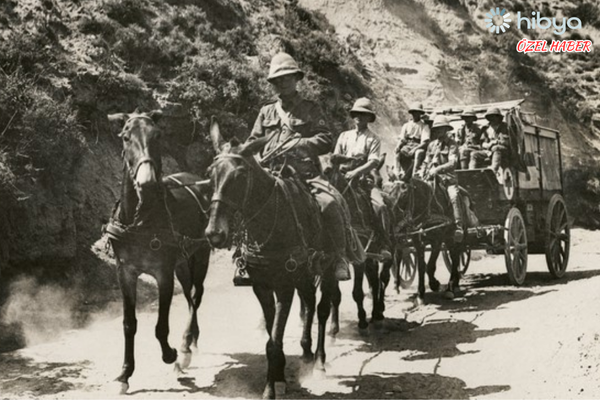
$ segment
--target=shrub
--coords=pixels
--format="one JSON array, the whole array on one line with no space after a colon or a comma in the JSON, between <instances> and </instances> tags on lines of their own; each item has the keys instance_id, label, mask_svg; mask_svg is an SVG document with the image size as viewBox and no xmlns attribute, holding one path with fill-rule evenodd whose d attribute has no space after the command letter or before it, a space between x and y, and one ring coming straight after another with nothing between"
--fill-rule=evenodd
<instances>
[{"instance_id":1,"label":"shrub","mask_svg":"<svg viewBox=\"0 0 600 400\"><path fill-rule=\"evenodd\" d=\"M600 9L597 4L592 3L587 1L576 5L577 6L566 8L564 13L570 18L574 17L579 18L582 22L583 26L590 25L600 30Z\"/></svg>"}]
</instances>

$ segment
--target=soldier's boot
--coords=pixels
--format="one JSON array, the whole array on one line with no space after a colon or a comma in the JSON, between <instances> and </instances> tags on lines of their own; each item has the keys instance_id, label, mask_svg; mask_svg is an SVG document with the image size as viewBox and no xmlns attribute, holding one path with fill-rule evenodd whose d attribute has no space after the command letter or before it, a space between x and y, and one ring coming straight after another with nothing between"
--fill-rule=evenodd
<instances>
[{"instance_id":1,"label":"soldier's boot","mask_svg":"<svg viewBox=\"0 0 600 400\"><path fill-rule=\"evenodd\" d=\"M495 172L496 172L500 169L502 156L500 151L493 151L491 161L491 169Z\"/></svg>"},{"instance_id":2,"label":"soldier's boot","mask_svg":"<svg viewBox=\"0 0 600 400\"><path fill-rule=\"evenodd\" d=\"M461 168L462 169L469 169L469 159L465 158L464 158L460 160Z\"/></svg>"},{"instance_id":3,"label":"soldier's boot","mask_svg":"<svg viewBox=\"0 0 600 400\"><path fill-rule=\"evenodd\" d=\"M464 238L463 222L462 213L462 208L460 202L460 196L458 188L456 185L448 186L448 194L451 202L455 220L455 225L454 238L453 236L455 242L462 242Z\"/></svg>"}]
</instances>

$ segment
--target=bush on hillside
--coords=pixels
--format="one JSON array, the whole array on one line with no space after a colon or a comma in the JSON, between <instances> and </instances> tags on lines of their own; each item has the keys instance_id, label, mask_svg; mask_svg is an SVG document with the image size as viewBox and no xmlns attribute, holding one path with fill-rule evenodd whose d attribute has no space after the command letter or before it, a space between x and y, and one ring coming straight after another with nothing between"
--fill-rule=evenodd
<instances>
[{"instance_id":1,"label":"bush on hillside","mask_svg":"<svg viewBox=\"0 0 600 400\"><path fill-rule=\"evenodd\" d=\"M568 18L573 18L571 17L579 18L582 22L583 27L592 26L600 30L600 7L592 2L585 1L580 3L573 7L569 7L565 9L565 13Z\"/></svg>"}]
</instances>

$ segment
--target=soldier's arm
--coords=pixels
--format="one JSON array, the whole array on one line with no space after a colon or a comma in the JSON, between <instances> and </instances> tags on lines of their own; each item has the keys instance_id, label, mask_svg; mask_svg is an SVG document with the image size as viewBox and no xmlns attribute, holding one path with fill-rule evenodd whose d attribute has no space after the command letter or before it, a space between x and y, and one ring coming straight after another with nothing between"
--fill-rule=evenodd
<instances>
[{"instance_id":1,"label":"soldier's arm","mask_svg":"<svg viewBox=\"0 0 600 400\"><path fill-rule=\"evenodd\" d=\"M376 168L379 164L379 159L380 149L381 145L379 139L374 139L370 144L369 148L369 152L366 156L367 158L366 162L354 169L351 173L356 176L362 175L367 173Z\"/></svg>"},{"instance_id":2,"label":"soldier's arm","mask_svg":"<svg viewBox=\"0 0 600 400\"><path fill-rule=\"evenodd\" d=\"M450 146L448 158L448 162L437 167L436 166L437 173L451 173L457 168L459 158L458 153L458 147L454 144Z\"/></svg>"},{"instance_id":3,"label":"soldier's arm","mask_svg":"<svg viewBox=\"0 0 600 400\"><path fill-rule=\"evenodd\" d=\"M420 144L418 145L416 149L422 149L426 150L427 149L430 142L431 135L429 126L426 125L422 131L421 134Z\"/></svg>"},{"instance_id":4,"label":"soldier's arm","mask_svg":"<svg viewBox=\"0 0 600 400\"><path fill-rule=\"evenodd\" d=\"M501 124L499 128L498 135L498 144L506 147L510 147L510 138L507 127L505 124Z\"/></svg>"},{"instance_id":5,"label":"soldier's arm","mask_svg":"<svg viewBox=\"0 0 600 400\"><path fill-rule=\"evenodd\" d=\"M247 142L250 142L264 136L263 126L264 114L262 107L257 117L250 135L247 140Z\"/></svg>"},{"instance_id":6,"label":"soldier's arm","mask_svg":"<svg viewBox=\"0 0 600 400\"><path fill-rule=\"evenodd\" d=\"M318 155L329 153L332 149L334 141L333 136L326 123L322 113L315 105L311 111L311 133L314 132L311 137L305 137L301 139L298 144L299 146L306 147L312 153Z\"/></svg>"}]
</instances>

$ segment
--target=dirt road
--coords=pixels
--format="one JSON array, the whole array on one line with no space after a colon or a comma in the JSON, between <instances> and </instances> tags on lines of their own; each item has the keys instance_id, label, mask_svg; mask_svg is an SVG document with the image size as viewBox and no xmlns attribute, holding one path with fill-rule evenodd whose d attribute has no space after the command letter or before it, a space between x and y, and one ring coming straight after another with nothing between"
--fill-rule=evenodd
<instances>
[{"instance_id":1,"label":"dirt road","mask_svg":"<svg viewBox=\"0 0 600 400\"><path fill-rule=\"evenodd\" d=\"M300 363L298 304L294 304L286 336L288 398L600 398L600 268L596 267L600 259L600 233L574 229L570 264L566 279L559 281L550 280L543 256L531 256L525 287L517 288L507 285L503 257L478 254L479 260L473 261L464 283L467 292L464 298L449 302L434 292L427 295L427 305L415 310L411 308L414 289L397 294L388 289L386 321L380 327L361 332L356 328L354 303L351 299L351 283L343 283L342 328L336 340L329 343L327 379L313 379ZM258 398L262 393L266 371L264 348L266 340L258 304L249 288L234 288L231 283L232 270L226 253L216 253L207 281L207 289L200 313L201 343L186 375L176 376L172 367L161 363L158 343L154 340L155 309L139 311L136 341L136 371L132 378L129 398ZM100 316L85 329L65 331L46 341L9 353L0 354L0 398L30 397L53 398L119 398L108 383L120 372L123 342L119 307ZM177 347L186 315L183 297L179 295L174 300L171 317L171 344ZM441 265L438 276L443 283L448 279L445 268Z\"/></svg>"}]
</instances>

